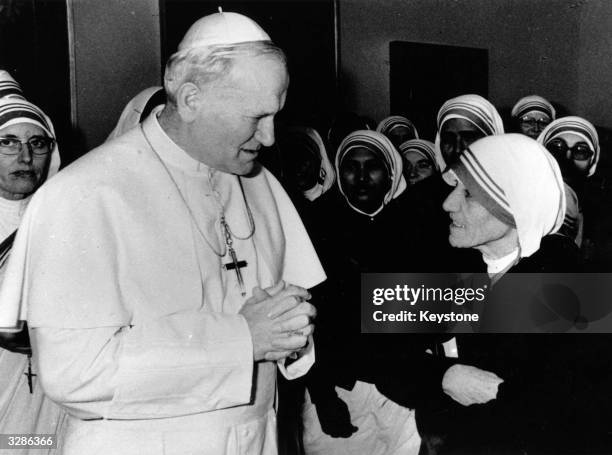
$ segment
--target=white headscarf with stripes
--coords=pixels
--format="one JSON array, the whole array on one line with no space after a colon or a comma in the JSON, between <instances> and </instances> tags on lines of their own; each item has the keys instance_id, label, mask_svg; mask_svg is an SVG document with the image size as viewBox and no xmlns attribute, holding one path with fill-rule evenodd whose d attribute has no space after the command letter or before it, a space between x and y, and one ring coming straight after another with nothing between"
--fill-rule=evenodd
<instances>
[{"instance_id":1,"label":"white headscarf with stripes","mask_svg":"<svg viewBox=\"0 0 612 455\"><path fill-rule=\"evenodd\" d=\"M596 170L600 155L600 148L598 134L593 124L587 120L583 118L575 116L568 116L557 119L549 124L541 133L537 140L540 144L546 145L551 141L564 133L570 132L582 137L594 153L588 170L587 177L592 176Z\"/></svg>"},{"instance_id":2,"label":"white headscarf with stripes","mask_svg":"<svg viewBox=\"0 0 612 455\"><path fill-rule=\"evenodd\" d=\"M527 136L516 134L506 134L482 138L470 145L444 175L445 180L452 185L454 177L462 182L473 197L493 215L506 224L516 228L519 242L519 257L529 257L539 249L542 237L556 232L563 223L566 207L566 201L564 185L558 164L554 158L543 146Z\"/></svg>"},{"instance_id":3,"label":"white headscarf with stripes","mask_svg":"<svg viewBox=\"0 0 612 455\"><path fill-rule=\"evenodd\" d=\"M396 115L390 116L380 121L375 130L387 136L397 127L404 127L410 130L413 134L415 139L419 138L416 128L412 122L407 118L403 116Z\"/></svg>"},{"instance_id":4,"label":"white headscarf with stripes","mask_svg":"<svg viewBox=\"0 0 612 455\"><path fill-rule=\"evenodd\" d=\"M24 99L22 90L20 86L6 70L0 70L0 99L5 97L14 98Z\"/></svg>"},{"instance_id":5,"label":"white headscarf with stripes","mask_svg":"<svg viewBox=\"0 0 612 455\"><path fill-rule=\"evenodd\" d=\"M314 186L302 192L304 197L310 201L314 201L332 187L336 179L336 174L327 154L326 148L320 135L314 128L296 126L287 128L287 133L294 136L294 138L303 137L312 145L316 148L317 158L320 158L320 166L317 173L317 180ZM312 151L312 146L308 148Z\"/></svg>"},{"instance_id":6,"label":"white headscarf with stripes","mask_svg":"<svg viewBox=\"0 0 612 455\"><path fill-rule=\"evenodd\" d=\"M440 109L437 116L437 131L435 141L435 146L436 158L440 169L444 170L446 167L446 163L440 149L440 131L445 122L451 119L458 118L468 121L481 131L486 136L504 134L504 127L503 122L496 108L487 100L479 95L470 94L463 95L447 100Z\"/></svg>"},{"instance_id":7,"label":"white headscarf with stripes","mask_svg":"<svg viewBox=\"0 0 612 455\"><path fill-rule=\"evenodd\" d=\"M38 126L44 130L50 138L55 140L56 137L52 122L40 108L22 98L10 97L0 98L0 129L17 124L26 123ZM60 163L60 157L57 142L56 140L51 155L49 167L46 178L47 179L56 174L59 169Z\"/></svg>"},{"instance_id":8,"label":"white headscarf with stripes","mask_svg":"<svg viewBox=\"0 0 612 455\"><path fill-rule=\"evenodd\" d=\"M435 145L430 141L422 139L414 139L403 142L399 147L399 151L402 156L406 154L409 151L414 151L418 153L427 159L431 162L436 172L440 172L439 164L436 158L435 149Z\"/></svg>"},{"instance_id":9,"label":"white headscarf with stripes","mask_svg":"<svg viewBox=\"0 0 612 455\"><path fill-rule=\"evenodd\" d=\"M556 117L556 113L555 109L551 103L543 97L536 95L530 95L522 98L516 103L512 109L511 114L512 118L520 118L529 113L534 112L541 112L547 115L553 121Z\"/></svg>"},{"instance_id":10,"label":"white headscarf with stripes","mask_svg":"<svg viewBox=\"0 0 612 455\"><path fill-rule=\"evenodd\" d=\"M373 217L379 213L391 200L399 196L406 189L407 185L402 172L403 168L401 156L389 139L381 133L369 130L359 130L348 135L342 142L339 147L335 160L335 165L336 173L340 176L340 167L348 152L357 148L367 148L383 159L388 170L391 181L391 187L385 195L381 204L373 213L365 213L351 204L343 190L340 177L338 179L338 185L341 193L345 198L350 207L361 214Z\"/></svg>"}]
</instances>

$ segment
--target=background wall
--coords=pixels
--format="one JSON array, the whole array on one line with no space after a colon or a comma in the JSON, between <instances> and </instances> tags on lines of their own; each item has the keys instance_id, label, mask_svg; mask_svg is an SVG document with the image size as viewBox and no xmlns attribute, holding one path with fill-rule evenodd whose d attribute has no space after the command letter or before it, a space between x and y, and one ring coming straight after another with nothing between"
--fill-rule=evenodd
<instances>
[{"instance_id":1,"label":"background wall","mask_svg":"<svg viewBox=\"0 0 612 455\"><path fill-rule=\"evenodd\" d=\"M157 0L72 0L72 5L74 29L78 132L81 136L79 147L85 152L101 144L114 127L125 104L142 89L161 83L159 7Z\"/></svg>"},{"instance_id":2,"label":"background wall","mask_svg":"<svg viewBox=\"0 0 612 455\"><path fill-rule=\"evenodd\" d=\"M510 106L524 94L538 93L565 107L569 112L587 117L597 124L612 128L612 111L607 96L612 69L612 2L605 0L339 0L340 44L343 98L347 108L378 120L389 114L389 41L402 40L485 48L489 49L490 66L489 83L491 101L501 107ZM78 122L86 150L99 145L113 127L125 103L140 90L160 83L159 0L72 0L74 17Z\"/></svg>"},{"instance_id":3,"label":"background wall","mask_svg":"<svg viewBox=\"0 0 612 455\"><path fill-rule=\"evenodd\" d=\"M612 129L612 105L610 95L610 82L612 78L612 2L603 0L587 2L583 0L578 8L580 12L580 33L577 45L578 51L577 71L578 77L578 90L575 108L579 112L584 112L596 124Z\"/></svg>"},{"instance_id":4,"label":"background wall","mask_svg":"<svg viewBox=\"0 0 612 455\"><path fill-rule=\"evenodd\" d=\"M389 76L388 41L399 40L482 48L488 49L490 61L489 80L489 99L498 106L511 106L523 95L537 93L563 105L575 113L589 116L591 100L580 99L580 87L584 86L585 94L594 94L607 87L607 74L590 72L586 80L581 62L588 49L591 62L604 58L612 65L612 56L600 38L601 33L609 35L606 15L612 18L612 2L598 1L546 0L381 0L374 2L367 0L340 0L341 38L341 58L348 108L378 120L389 114ZM595 120L612 125L612 113ZM599 31L592 30L593 25L598 25ZM581 33L584 29L591 29L589 33ZM582 20L590 22L581 27Z\"/></svg>"}]
</instances>

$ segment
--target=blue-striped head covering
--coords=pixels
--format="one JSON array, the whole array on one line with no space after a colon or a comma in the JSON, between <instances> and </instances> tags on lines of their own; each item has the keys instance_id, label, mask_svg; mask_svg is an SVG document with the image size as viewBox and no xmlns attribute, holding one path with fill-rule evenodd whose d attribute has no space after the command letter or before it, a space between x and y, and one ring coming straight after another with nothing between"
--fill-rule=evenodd
<instances>
[{"instance_id":1,"label":"blue-striped head covering","mask_svg":"<svg viewBox=\"0 0 612 455\"><path fill-rule=\"evenodd\" d=\"M566 209L566 202L564 185L559 167L553 156L540 144L528 137L520 134L504 134L479 139L467 148L460 156L458 160L450 165L451 169L443 174L446 181L453 185L455 178L462 182L473 197L493 215L501 221L517 230L520 249L520 257L527 257L539 250L541 238L558 230L563 223Z\"/></svg>"},{"instance_id":2,"label":"blue-striped head covering","mask_svg":"<svg viewBox=\"0 0 612 455\"><path fill-rule=\"evenodd\" d=\"M404 127L410 130L413 134L415 138L419 139L418 133L415 126L410 120L403 116L394 115L396 116L390 116L382 120L376 127L376 131L381 133L386 136L390 133L395 129L399 127Z\"/></svg>"},{"instance_id":3,"label":"blue-striped head covering","mask_svg":"<svg viewBox=\"0 0 612 455\"><path fill-rule=\"evenodd\" d=\"M370 216L374 216L380 212L391 200L397 197L405 190L407 185L402 173L403 168L401 156L389 139L381 133L369 130L359 130L350 134L343 140L338 149L335 160L335 169L338 176L340 176L340 167L348 152L356 148L366 148L381 158L385 164L391 180L391 187L384 197L380 207L379 207L372 213L366 213L353 206L347 198L343 189L341 179L338 177L338 184L340 192L345 198L350 207L362 214Z\"/></svg>"},{"instance_id":4,"label":"blue-striped head covering","mask_svg":"<svg viewBox=\"0 0 612 455\"><path fill-rule=\"evenodd\" d=\"M414 139L406 141L399 146L399 151L402 156L409 151L416 151L431 162L437 172L441 172L440 171L439 165L436 159L435 147L433 142L422 139Z\"/></svg>"},{"instance_id":5,"label":"blue-striped head covering","mask_svg":"<svg viewBox=\"0 0 612 455\"><path fill-rule=\"evenodd\" d=\"M519 119L525 115L532 112L540 112L546 114L553 121L556 117L556 113L555 109L551 103L543 97L536 95L530 95L520 99L514 106L511 112L511 116L516 119Z\"/></svg>"},{"instance_id":6,"label":"blue-striped head covering","mask_svg":"<svg viewBox=\"0 0 612 455\"><path fill-rule=\"evenodd\" d=\"M3 98L8 97L24 99L23 93L21 88L19 84L14 80L8 72L4 70L0 70L0 99Z\"/></svg>"},{"instance_id":7,"label":"blue-striped head covering","mask_svg":"<svg viewBox=\"0 0 612 455\"><path fill-rule=\"evenodd\" d=\"M594 153L593 157L591 161L587 175L588 178L593 175L596 169L600 155L600 148L598 134L593 124L583 118L575 116L568 116L557 119L549 124L541 133L537 140L541 144L545 145L562 134L569 132L576 134L584 139Z\"/></svg>"},{"instance_id":8,"label":"blue-striped head covering","mask_svg":"<svg viewBox=\"0 0 612 455\"><path fill-rule=\"evenodd\" d=\"M6 96L0 99L0 129L13 125L24 123L35 125L43 129L49 137L55 140L56 136L52 123L43 111L35 105L29 102L22 97ZM53 176L59 170L60 162L60 156L57 141L55 141L50 160L49 167L46 178Z\"/></svg>"},{"instance_id":9,"label":"blue-striped head covering","mask_svg":"<svg viewBox=\"0 0 612 455\"><path fill-rule=\"evenodd\" d=\"M487 136L504 134L504 127L503 122L496 108L487 100L481 96L473 94L463 95L447 100L440 109L437 116L437 132L435 142L436 159L441 170L446 168L446 163L440 149L440 131L445 122L454 118L464 119L472 124Z\"/></svg>"}]
</instances>

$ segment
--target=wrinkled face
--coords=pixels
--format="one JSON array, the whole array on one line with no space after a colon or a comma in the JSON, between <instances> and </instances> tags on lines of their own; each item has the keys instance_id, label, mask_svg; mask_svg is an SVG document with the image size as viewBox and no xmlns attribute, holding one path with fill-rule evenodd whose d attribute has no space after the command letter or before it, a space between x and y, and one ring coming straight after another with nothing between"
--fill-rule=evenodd
<instances>
[{"instance_id":1,"label":"wrinkled face","mask_svg":"<svg viewBox=\"0 0 612 455\"><path fill-rule=\"evenodd\" d=\"M472 123L464 119L454 118L448 120L442 124L440 131L440 148L446 164L452 163L465 148L486 135Z\"/></svg>"},{"instance_id":2,"label":"wrinkled face","mask_svg":"<svg viewBox=\"0 0 612 455\"><path fill-rule=\"evenodd\" d=\"M289 79L285 66L277 57L270 55L238 56L228 76L204 89L205 95L201 97L197 117L190 131L190 142L194 150L201 150L201 155L195 158L211 167L229 173L244 175L252 171L259 151L262 146L271 146L275 143L274 128L274 116L284 105Z\"/></svg>"},{"instance_id":3,"label":"wrinkled face","mask_svg":"<svg viewBox=\"0 0 612 455\"><path fill-rule=\"evenodd\" d=\"M346 154L340 166L340 183L345 194L352 205L367 213L372 213L382 205L385 195L391 187L391 177L383 159L376 153L364 147L359 147L353 149Z\"/></svg>"},{"instance_id":4,"label":"wrinkled face","mask_svg":"<svg viewBox=\"0 0 612 455\"><path fill-rule=\"evenodd\" d=\"M17 139L23 142L30 141L36 142L37 138L47 138L45 131L38 126L27 123L21 123L0 129L0 196L6 199L15 200L23 199L35 191L44 181L50 160L50 149L46 155L34 155L28 147L22 144L20 153L12 156L5 155L2 151L2 145L10 143L5 139Z\"/></svg>"},{"instance_id":5,"label":"wrinkled face","mask_svg":"<svg viewBox=\"0 0 612 455\"><path fill-rule=\"evenodd\" d=\"M564 178L569 180L586 177L589 169L595 157L594 151L580 135L570 132L565 132L546 143L546 147L555 158L559 164Z\"/></svg>"},{"instance_id":6,"label":"wrinkled face","mask_svg":"<svg viewBox=\"0 0 612 455\"><path fill-rule=\"evenodd\" d=\"M519 132L536 140L540 134L544 129L552 120L550 116L545 113L538 111L533 111L527 113L520 118L518 122L519 128Z\"/></svg>"},{"instance_id":7,"label":"wrinkled face","mask_svg":"<svg viewBox=\"0 0 612 455\"><path fill-rule=\"evenodd\" d=\"M434 174L434 167L432 162L417 151L413 150L408 150L403 153L403 167L404 175L409 184L412 185L429 177Z\"/></svg>"},{"instance_id":8,"label":"wrinkled face","mask_svg":"<svg viewBox=\"0 0 612 455\"><path fill-rule=\"evenodd\" d=\"M415 138L415 136L412 129L402 125L399 125L394 128L385 135L390 139L390 140L396 148L403 143L407 141Z\"/></svg>"},{"instance_id":9,"label":"wrinkled face","mask_svg":"<svg viewBox=\"0 0 612 455\"><path fill-rule=\"evenodd\" d=\"M462 248L474 248L486 252L498 250L498 245L505 241L513 229L495 217L482 205L471 196L469 192L461 182L457 180L457 184L443 203L444 210L448 212L451 219L449 241L452 246Z\"/></svg>"}]
</instances>

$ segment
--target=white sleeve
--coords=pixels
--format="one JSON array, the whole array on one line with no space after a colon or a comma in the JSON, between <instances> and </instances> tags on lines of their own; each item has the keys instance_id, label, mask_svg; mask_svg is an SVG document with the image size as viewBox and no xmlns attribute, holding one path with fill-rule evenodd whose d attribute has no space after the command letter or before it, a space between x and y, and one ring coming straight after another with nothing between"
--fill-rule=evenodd
<instances>
[{"instance_id":1,"label":"white sleeve","mask_svg":"<svg viewBox=\"0 0 612 455\"><path fill-rule=\"evenodd\" d=\"M80 418L140 419L179 416L246 404L250 401L253 376L253 348L249 329L245 319L240 315L189 312L169 316L129 327L111 327L80 329L48 328L31 328L32 345L39 363L40 380L45 391L50 398Z\"/></svg>"},{"instance_id":2,"label":"white sleeve","mask_svg":"<svg viewBox=\"0 0 612 455\"><path fill-rule=\"evenodd\" d=\"M308 343L303 352L301 352L298 358L288 366L285 365L287 359L282 359L277 362L279 370L284 377L288 380L292 380L304 376L309 370L315 362L315 355L314 340L311 334L308 339Z\"/></svg>"}]
</instances>

